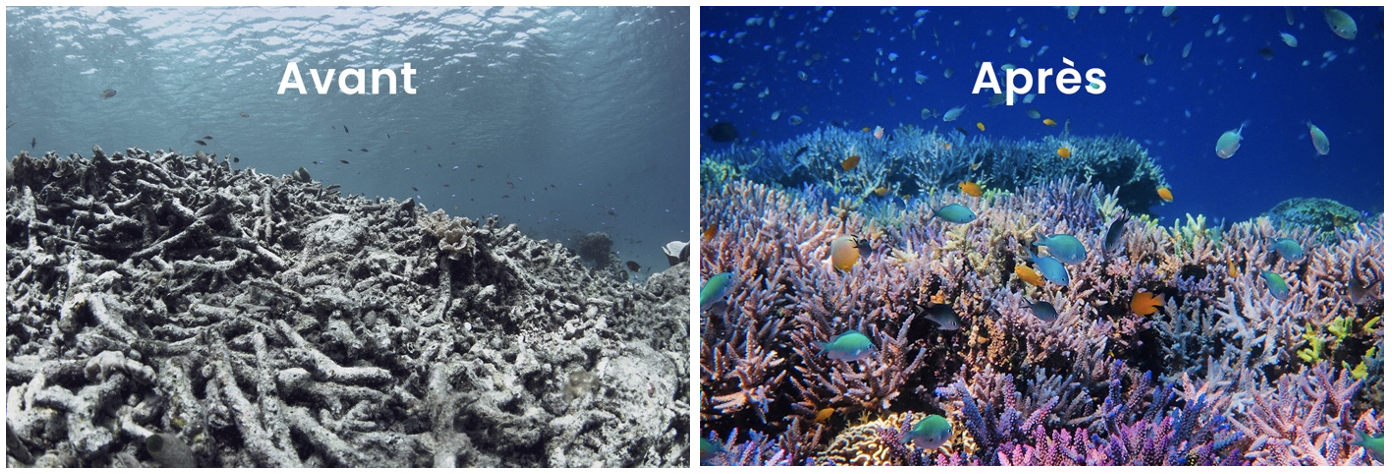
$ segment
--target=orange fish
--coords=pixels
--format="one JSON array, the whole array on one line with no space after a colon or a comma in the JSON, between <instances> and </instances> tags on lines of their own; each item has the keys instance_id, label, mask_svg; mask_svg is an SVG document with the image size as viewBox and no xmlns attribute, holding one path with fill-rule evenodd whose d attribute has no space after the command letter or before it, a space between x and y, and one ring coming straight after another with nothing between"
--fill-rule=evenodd
<instances>
[{"instance_id":1,"label":"orange fish","mask_svg":"<svg viewBox=\"0 0 1392 474\"><path fill-rule=\"evenodd\" d=\"M1166 202L1172 202L1173 198L1172 192L1166 187L1161 187L1157 189L1157 193L1160 198Z\"/></svg>"},{"instance_id":2,"label":"orange fish","mask_svg":"<svg viewBox=\"0 0 1392 474\"><path fill-rule=\"evenodd\" d=\"M985 127L984 123L980 122L977 123L977 128L981 131L985 131Z\"/></svg>"},{"instance_id":3,"label":"orange fish","mask_svg":"<svg viewBox=\"0 0 1392 474\"><path fill-rule=\"evenodd\" d=\"M1228 272L1231 278L1237 278L1239 275L1237 268L1232 259L1230 255L1227 258Z\"/></svg>"},{"instance_id":4,"label":"orange fish","mask_svg":"<svg viewBox=\"0 0 1392 474\"><path fill-rule=\"evenodd\" d=\"M1160 298L1144 290L1140 290L1134 294L1131 303L1131 308L1134 313L1141 316L1146 316L1154 313L1158 311L1158 307L1163 304Z\"/></svg>"},{"instance_id":5,"label":"orange fish","mask_svg":"<svg viewBox=\"0 0 1392 474\"><path fill-rule=\"evenodd\" d=\"M858 163L861 158L857 155L851 155L851 156L842 161L841 164L843 171L849 171L855 167Z\"/></svg>"},{"instance_id":6,"label":"orange fish","mask_svg":"<svg viewBox=\"0 0 1392 474\"><path fill-rule=\"evenodd\" d=\"M885 133L883 128L877 125L874 129L873 136L877 139L882 139Z\"/></svg>"},{"instance_id":7,"label":"orange fish","mask_svg":"<svg viewBox=\"0 0 1392 474\"><path fill-rule=\"evenodd\" d=\"M706 227L702 233L703 240L711 240L716 234L718 228L718 224L713 224Z\"/></svg>"},{"instance_id":8,"label":"orange fish","mask_svg":"<svg viewBox=\"0 0 1392 474\"><path fill-rule=\"evenodd\" d=\"M951 148L951 144L949 143L944 143L943 146L944 149L950 150Z\"/></svg>"},{"instance_id":9,"label":"orange fish","mask_svg":"<svg viewBox=\"0 0 1392 474\"><path fill-rule=\"evenodd\" d=\"M1043 123L1048 126L1056 126L1057 122L1052 119L1048 118L1047 118L1043 120Z\"/></svg>"},{"instance_id":10,"label":"orange fish","mask_svg":"<svg viewBox=\"0 0 1392 474\"><path fill-rule=\"evenodd\" d=\"M1043 286L1043 279L1040 273L1026 266L1016 264L1015 269L1016 274L1024 281L1035 286Z\"/></svg>"},{"instance_id":11,"label":"orange fish","mask_svg":"<svg viewBox=\"0 0 1392 474\"><path fill-rule=\"evenodd\" d=\"M863 127L862 131L865 132L871 132L871 129L868 127Z\"/></svg>"},{"instance_id":12,"label":"orange fish","mask_svg":"<svg viewBox=\"0 0 1392 474\"><path fill-rule=\"evenodd\" d=\"M977 184L970 181L963 181L958 185L961 191L971 196L976 197L982 196L983 192L982 188Z\"/></svg>"},{"instance_id":13,"label":"orange fish","mask_svg":"<svg viewBox=\"0 0 1392 474\"><path fill-rule=\"evenodd\" d=\"M827 421L834 414L835 410L834 408L823 408L825 409L818 410L815 415L814 422L819 423L823 423Z\"/></svg>"},{"instance_id":14,"label":"orange fish","mask_svg":"<svg viewBox=\"0 0 1392 474\"><path fill-rule=\"evenodd\" d=\"M876 188L874 191L876 195L880 196L884 196L888 193L888 188L883 186Z\"/></svg>"},{"instance_id":15,"label":"orange fish","mask_svg":"<svg viewBox=\"0 0 1392 474\"><path fill-rule=\"evenodd\" d=\"M1071 150L1067 147L1061 147L1057 149L1057 154L1062 158L1066 159L1071 157Z\"/></svg>"}]
</instances>

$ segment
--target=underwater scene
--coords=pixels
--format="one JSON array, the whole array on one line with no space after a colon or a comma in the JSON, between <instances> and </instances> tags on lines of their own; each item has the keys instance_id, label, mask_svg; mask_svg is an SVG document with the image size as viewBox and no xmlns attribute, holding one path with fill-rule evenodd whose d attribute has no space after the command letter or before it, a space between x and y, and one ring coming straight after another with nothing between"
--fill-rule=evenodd
<instances>
[{"instance_id":1,"label":"underwater scene","mask_svg":"<svg viewBox=\"0 0 1392 474\"><path fill-rule=\"evenodd\" d=\"M690 364L691 10L685 7L236 8L6 7L5 267L6 467L682 467L692 465Z\"/></svg>"},{"instance_id":2,"label":"underwater scene","mask_svg":"<svg viewBox=\"0 0 1392 474\"><path fill-rule=\"evenodd\" d=\"M1384 432L1384 10L1366 7L1188 7L891 8L703 7L699 13L700 243L700 465L1382 465Z\"/></svg>"}]
</instances>

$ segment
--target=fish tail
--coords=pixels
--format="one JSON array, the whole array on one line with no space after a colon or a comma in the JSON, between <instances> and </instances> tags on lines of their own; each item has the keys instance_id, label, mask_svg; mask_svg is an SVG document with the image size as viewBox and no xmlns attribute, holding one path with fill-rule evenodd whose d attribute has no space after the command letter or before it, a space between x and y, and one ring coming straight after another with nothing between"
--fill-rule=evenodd
<instances>
[{"instance_id":1,"label":"fish tail","mask_svg":"<svg viewBox=\"0 0 1392 474\"><path fill-rule=\"evenodd\" d=\"M819 349L818 355L827 353L829 349L830 343L818 341L814 341L814 342L820 350Z\"/></svg>"}]
</instances>

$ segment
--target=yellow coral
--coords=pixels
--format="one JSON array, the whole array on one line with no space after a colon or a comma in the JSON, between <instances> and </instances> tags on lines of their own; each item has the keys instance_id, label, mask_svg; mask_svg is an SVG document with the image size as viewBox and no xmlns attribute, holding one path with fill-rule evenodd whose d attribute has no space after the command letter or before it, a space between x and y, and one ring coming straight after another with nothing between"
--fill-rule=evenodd
<instances>
[{"instance_id":1,"label":"yellow coral","mask_svg":"<svg viewBox=\"0 0 1392 474\"><path fill-rule=\"evenodd\" d=\"M883 443L877 429L898 430L904 421L905 414L899 413L886 416L849 427L834 438L824 450L815 456L815 465L826 465L830 463L836 465L871 466L890 465L894 464L890 454L890 446ZM926 415L918 412L910 421L911 425L921 420Z\"/></svg>"}]
</instances>

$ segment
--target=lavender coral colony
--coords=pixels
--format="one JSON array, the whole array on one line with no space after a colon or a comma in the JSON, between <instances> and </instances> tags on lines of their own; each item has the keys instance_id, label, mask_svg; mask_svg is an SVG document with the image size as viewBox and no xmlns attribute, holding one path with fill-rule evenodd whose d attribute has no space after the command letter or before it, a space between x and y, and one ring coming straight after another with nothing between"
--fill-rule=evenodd
<instances>
[{"instance_id":1,"label":"lavender coral colony","mask_svg":"<svg viewBox=\"0 0 1392 474\"><path fill-rule=\"evenodd\" d=\"M578 257L556 244L526 238L513 227L426 212L418 203L345 196L314 181L303 168L285 177L234 169L227 158L135 149L110 154L94 147L92 157L18 154L7 166L6 428L8 466L240 467L251 466L680 466L689 464L688 316L688 263L679 263L640 286L592 276Z\"/></svg>"},{"instance_id":2,"label":"lavender coral colony","mask_svg":"<svg viewBox=\"0 0 1392 474\"><path fill-rule=\"evenodd\" d=\"M1166 195L1166 179L1141 145L1128 139L1055 135L1035 142L971 138L905 126L887 132L829 127L780 143L743 143L702 152L701 175L701 462L705 464L924 465L1381 465L1383 430L1383 217L1348 217L1320 224L1277 213L1221 227L1195 216L1168 225L1145 214Z\"/></svg>"}]
</instances>

